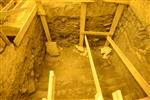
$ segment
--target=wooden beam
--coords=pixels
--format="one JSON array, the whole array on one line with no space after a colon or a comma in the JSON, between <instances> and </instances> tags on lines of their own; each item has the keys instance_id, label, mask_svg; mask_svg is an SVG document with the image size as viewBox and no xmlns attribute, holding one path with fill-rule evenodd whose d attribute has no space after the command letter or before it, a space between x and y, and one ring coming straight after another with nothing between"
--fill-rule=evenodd
<instances>
[{"instance_id":1,"label":"wooden beam","mask_svg":"<svg viewBox=\"0 0 150 100\"><path fill-rule=\"evenodd\" d=\"M89 45L86 35L85 36L85 42L88 53L88 56L91 68L93 77L94 79L95 84L97 93L98 93L96 96L96 98L101 98L98 100L103 100L104 99L102 93L102 92L99 81L95 67L93 59Z\"/></svg>"},{"instance_id":2,"label":"wooden beam","mask_svg":"<svg viewBox=\"0 0 150 100\"><path fill-rule=\"evenodd\" d=\"M98 32L88 31L84 31L83 34L92 35L109 35L109 32Z\"/></svg>"},{"instance_id":3,"label":"wooden beam","mask_svg":"<svg viewBox=\"0 0 150 100\"><path fill-rule=\"evenodd\" d=\"M51 37L50 33L47 22L46 17L46 13L42 5L40 0L36 0L36 2L38 6L38 13L40 16L41 21L44 29L47 40L47 41L51 41L52 40Z\"/></svg>"},{"instance_id":4,"label":"wooden beam","mask_svg":"<svg viewBox=\"0 0 150 100\"><path fill-rule=\"evenodd\" d=\"M0 31L0 36L4 42L8 45L12 44L11 43L5 34L1 29Z\"/></svg>"},{"instance_id":5,"label":"wooden beam","mask_svg":"<svg viewBox=\"0 0 150 100\"><path fill-rule=\"evenodd\" d=\"M54 96L55 88L55 79L54 72L52 71L50 71L49 76L48 90L48 95L47 100L54 100Z\"/></svg>"},{"instance_id":6,"label":"wooden beam","mask_svg":"<svg viewBox=\"0 0 150 100\"><path fill-rule=\"evenodd\" d=\"M110 33L111 37L112 37L115 31L120 19L123 12L125 6L123 5L118 5L114 18L110 29ZM105 46L108 46L109 44L110 43L106 40Z\"/></svg>"},{"instance_id":7,"label":"wooden beam","mask_svg":"<svg viewBox=\"0 0 150 100\"><path fill-rule=\"evenodd\" d=\"M26 12L29 13L29 14L26 20L21 28L19 32L14 40L15 45L18 46L19 46L26 32L30 25L30 24L35 16L37 11L37 9L36 5L32 8L31 12L29 9L30 12Z\"/></svg>"},{"instance_id":8,"label":"wooden beam","mask_svg":"<svg viewBox=\"0 0 150 100\"><path fill-rule=\"evenodd\" d=\"M11 7L16 3L14 2L16 1L12 0L0 11L7 11L7 10L11 8L9 7Z\"/></svg>"},{"instance_id":9,"label":"wooden beam","mask_svg":"<svg viewBox=\"0 0 150 100\"><path fill-rule=\"evenodd\" d=\"M107 39L108 41L116 52L117 52L118 55L126 66L127 68L138 83L148 96L150 96L150 88L149 84L145 81L141 74L137 71L133 64L132 64L121 50L115 43L111 38L111 37L108 36Z\"/></svg>"},{"instance_id":10,"label":"wooden beam","mask_svg":"<svg viewBox=\"0 0 150 100\"><path fill-rule=\"evenodd\" d=\"M20 26L24 24L19 22L20 23L13 23L7 22L2 25L2 30L6 35L7 36L16 36L20 29Z\"/></svg>"},{"instance_id":11,"label":"wooden beam","mask_svg":"<svg viewBox=\"0 0 150 100\"><path fill-rule=\"evenodd\" d=\"M103 0L104 2L115 3L124 4L128 5L130 1L131 0Z\"/></svg>"},{"instance_id":12,"label":"wooden beam","mask_svg":"<svg viewBox=\"0 0 150 100\"><path fill-rule=\"evenodd\" d=\"M7 11L0 11L1 18L2 17L6 17L7 16L16 14L27 9L28 8L20 8L16 9Z\"/></svg>"},{"instance_id":13,"label":"wooden beam","mask_svg":"<svg viewBox=\"0 0 150 100\"><path fill-rule=\"evenodd\" d=\"M86 12L87 4L85 3L81 3L81 7L80 16L80 34L79 45L82 46L83 46L84 38L83 32L85 31L85 26L86 16Z\"/></svg>"},{"instance_id":14,"label":"wooden beam","mask_svg":"<svg viewBox=\"0 0 150 100\"><path fill-rule=\"evenodd\" d=\"M123 100L123 96L122 95L121 90L118 90L112 93L113 99L114 100Z\"/></svg>"}]
</instances>

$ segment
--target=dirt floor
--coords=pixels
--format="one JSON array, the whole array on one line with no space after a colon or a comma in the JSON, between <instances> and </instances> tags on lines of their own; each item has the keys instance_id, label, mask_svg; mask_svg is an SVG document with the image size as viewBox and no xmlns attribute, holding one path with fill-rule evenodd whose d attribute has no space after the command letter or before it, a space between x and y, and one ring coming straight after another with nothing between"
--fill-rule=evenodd
<instances>
[{"instance_id":1,"label":"dirt floor","mask_svg":"<svg viewBox=\"0 0 150 100\"><path fill-rule=\"evenodd\" d=\"M56 76L56 91L55 96L56 100L62 99L66 100L79 99L90 99L95 97L96 92L93 79L92 76L89 62L87 56L82 56L78 53L76 52L75 47L70 47L68 48L61 48L61 53L59 57L51 57L47 55L45 59L45 63L43 66L42 74L37 85L37 92L33 95L31 96L32 100L40 100L40 97L41 99L42 95L39 95L39 92L43 94L43 96L44 97L46 97L48 88L48 81L49 71L53 69Z\"/></svg>"},{"instance_id":2,"label":"dirt floor","mask_svg":"<svg viewBox=\"0 0 150 100\"><path fill-rule=\"evenodd\" d=\"M37 85L37 90L32 96L31 94L30 100L42 100L40 99L47 96L49 70L53 70L56 76L56 86L55 99L58 100L71 100L90 99L94 99L94 97L96 93L96 91L94 83L88 58L86 55L82 55L74 48L76 47L67 47L69 48L64 47L66 48L61 48L60 56L56 57L52 57L48 55L47 54L44 62L45 62L43 66L42 74ZM124 95L124 96L128 94L128 88L125 81L116 73L113 66L111 66L111 61L102 59L102 55L100 54L100 50L97 48L93 48L92 51L93 56L96 67L101 85L104 97L107 100L112 100L112 92L113 92L118 89L121 89Z\"/></svg>"}]
</instances>

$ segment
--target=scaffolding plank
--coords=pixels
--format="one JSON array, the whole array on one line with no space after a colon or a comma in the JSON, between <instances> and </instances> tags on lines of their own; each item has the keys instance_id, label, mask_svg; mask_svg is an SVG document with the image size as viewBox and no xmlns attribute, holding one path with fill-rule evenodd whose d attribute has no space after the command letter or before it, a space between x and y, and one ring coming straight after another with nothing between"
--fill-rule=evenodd
<instances>
[{"instance_id":1,"label":"scaffolding plank","mask_svg":"<svg viewBox=\"0 0 150 100\"><path fill-rule=\"evenodd\" d=\"M82 46L83 46L84 38L84 34L83 33L85 29L86 13L87 4L85 3L81 3L81 7L80 16L80 34L79 45Z\"/></svg>"},{"instance_id":2,"label":"scaffolding plank","mask_svg":"<svg viewBox=\"0 0 150 100\"><path fill-rule=\"evenodd\" d=\"M145 81L141 74L137 71L133 64L132 64L121 50L115 43L111 38L111 37L108 36L107 39L113 48L117 53L123 62L126 66L127 68L138 83L148 96L150 96L150 88L149 84Z\"/></svg>"},{"instance_id":3,"label":"scaffolding plank","mask_svg":"<svg viewBox=\"0 0 150 100\"><path fill-rule=\"evenodd\" d=\"M116 3L123 4L127 4L128 5L130 1L131 0L102 0L105 2Z\"/></svg>"},{"instance_id":4,"label":"scaffolding plank","mask_svg":"<svg viewBox=\"0 0 150 100\"><path fill-rule=\"evenodd\" d=\"M88 56L91 68L93 77L94 79L95 84L97 93L95 98L100 98L96 100L104 100L103 97L102 92L99 81L95 67L93 59L89 45L86 35L85 36L85 42L88 53Z\"/></svg>"},{"instance_id":5,"label":"scaffolding plank","mask_svg":"<svg viewBox=\"0 0 150 100\"><path fill-rule=\"evenodd\" d=\"M123 5L118 5L114 18L110 29L110 36L112 37L115 31L120 19L123 12L125 6ZM105 46L108 46L109 44L110 43L106 40Z\"/></svg>"},{"instance_id":6,"label":"scaffolding plank","mask_svg":"<svg viewBox=\"0 0 150 100\"><path fill-rule=\"evenodd\" d=\"M123 100L123 96L122 95L121 90L118 90L112 93L113 99L114 100Z\"/></svg>"},{"instance_id":7,"label":"scaffolding plank","mask_svg":"<svg viewBox=\"0 0 150 100\"><path fill-rule=\"evenodd\" d=\"M109 35L109 32L98 32L88 31L84 31L83 34L92 35Z\"/></svg>"},{"instance_id":8,"label":"scaffolding plank","mask_svg":"<svg viewBox=\"0 0 150 100\"><path fill-rule=\"evenodd\" d=\"M15 45L18 46L19 46L26 32L29 27L29 26L36 14L37 10L37 6L35 5L29 13L29 14L26 20L18 33L15 39L14 40Z\"/></svg>"}]
</instances>

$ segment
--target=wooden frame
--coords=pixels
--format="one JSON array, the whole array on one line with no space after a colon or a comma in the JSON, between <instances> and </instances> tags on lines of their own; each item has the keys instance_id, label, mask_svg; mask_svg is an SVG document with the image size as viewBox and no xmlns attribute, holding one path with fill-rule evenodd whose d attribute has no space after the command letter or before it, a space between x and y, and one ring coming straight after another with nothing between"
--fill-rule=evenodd
<instances>
[{"instance_id":1,"label":"wooden frame","mask_svg":"<svg viewBox=\"0 0 150 100\"><path fill-rule=\"evenodd\" d=\"M19 32L14 40L15 45L18 46L19 46L26 32L29 27L29 26L36 14L37 10L37 6L35 5L32 9L31 11L29 10L30 11L29 14L26 20L21 28Z\"/></svg>"},{"instance_id":2,"label":"wooden frame","mask_svg":"<svg viewBox=\"0 0 150 100\"><path fill-rule=\"evenodd\" d=\"M85 30L85 26L86 16L86 12L87 4L85 3L81 3L81 7L80 16L80 34L79 45L82 46L83 46L84 38L84 34L83 33Z\"/></svg>"},{"instance_id":3,"label":"wooden frame","mask_svg":"<svg viewBox=\"0 0 150 100\"><path fill-rule=\"evenodd\" d=\"M85 42L88 53L88 56L91 67L92 73L94 80L96 88L97 93L95 97L96 100L103 100L104 99L102 93L102 92L99 81L95 67L94 63L91 52L88 41L86 35L85 36Z\"/></svg>"},{"instance_id":4,"label":"wooden frame","mask_svg":"<svg viewBox=\"0 0 150 100\"><path fill-rule=\"evenodd\" d=\"M142 76L136 69L133 64L132 64L121 50L115 43L111 38L111 37L108 36L107 39L108 41L116 52L126 66L127 68L138 83L148 96L150 96L150 85L146 82Z\"/></svg>"},{"instance_id":5,"label":"wooden frame","mask_svg":"<svg viewBox=\"0 0 150 100\"><path fill-rule=\"evenodd\" d=\"M112 93L113 99L114 100L123 100L123 96L122 95L121 90L118 90Z\"/></svg>"},{"instance_id":6,"label":"wooden frame","mask_svg":"<svg viewBox=\"0 0 150 100\"><path fill-rule=\"evenodd\" d=\"M109 32L110 36L112 37L115 31L120 19L124 9L124 5L118 5L114 18ZM109 44L110 43L106 40L105 46L108 46Z\"/></svg>"},{"instance_id":7,"label":"wooden frame","mask_svg":"<svg viewBox=\"0 0 150 100\"><path fill-rule=\"evenodd\" d=\"M88 31L84 31L83 34L92 35L109 35L109 32L98 32Z\"/></svg>"},{"instance_id":8,"label":"wooden frame","mask_svg":"<svg viewBox=\"0 0 150 100\"><path fill-rule=\"evenodd\" d=\"M102 0L105 2L115 3L124 4L128 5L130 1L131 0Z\"/></svg>"}]
</instances>

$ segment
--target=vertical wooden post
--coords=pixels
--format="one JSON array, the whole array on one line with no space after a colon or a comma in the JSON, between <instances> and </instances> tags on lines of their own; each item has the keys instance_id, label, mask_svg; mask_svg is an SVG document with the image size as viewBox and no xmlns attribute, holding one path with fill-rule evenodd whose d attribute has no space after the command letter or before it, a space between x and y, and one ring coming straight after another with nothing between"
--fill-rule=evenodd
<instances>
[{"instance_id":1,"label":"vertical wooden post","mask_svg":"<svg viewBox=\"0 0 150 100\"><path fill-rule=\"evenodd\" d=\"M49 78L48 91L48 95L47 99L50 100L54 100L55 88L55 78L53 70L52 72L51 70L49 74Z\"/></svg>"},{"instance_id":2,"label":"vertical wooden post","mask_svg":"<svg viewBox=\"0 0 150 100\"><path fill-rule=\"evenodd\" d=\"M112 24L110 30L109 35L110 33L110 37L112 37L115 31L120 19L123 12L124 6L124 5L119 4L116 11ZM109 44L110 43L106 40L105 46L108 46Z\"/></svg>"},{"instance_id":3,"label":"vertical wooden post","mask_svg":"<svg viewBox=\"0 0 150 100\"><path fill-rule=\"evenodd\" d=\"M46 17L46 13L44 9L40 0L36 0L36 2L38 6L38 15L40 15L40 18L44 29L47 40L47 41L51 41L51 37L50 33L47 22Z\"/></svg>"},{"instance_id":4,"label":"vertical wooden post","mask_svg":"<svg viewBox=\"0 0 150 100\"><path fill-rule=\"evenodd\" d=\"M123 99L122 95L121 90L118 90L112 93L113 99L114 100L123 100Z\"/></svg>"},{"instance_id":5,"label":"vertical wooden post","mask_svg":"<svg viewBox=\"0 0 150 100\"><path fill-rule=\"evenodd\" d=\"M81 6L80 19L80 34L79 45L82 46L83 46L84 38L84 34L83 33L85 29L86 13L87 4L83 2L82 1Z\"/></svg>"}]
</instances>

